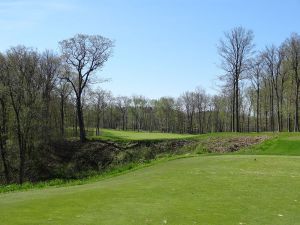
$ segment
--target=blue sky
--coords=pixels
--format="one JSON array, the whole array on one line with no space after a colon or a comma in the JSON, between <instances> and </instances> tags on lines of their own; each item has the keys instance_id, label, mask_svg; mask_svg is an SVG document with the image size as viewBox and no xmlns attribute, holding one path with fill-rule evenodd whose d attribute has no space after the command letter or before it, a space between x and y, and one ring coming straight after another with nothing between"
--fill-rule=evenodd
<instances>
[{"instance_id":1,"label":"blue sky","mask_svg":"<svg viewBox=\"0 0 300 225\"><path fill-rule=\"evenodd\" d=\"M50 1L26 0L0 0L0 50L4 51L10 47L21 44L41 50L48 49L58 50L58 41L71 37L76 33L99 34L115 40L115 47L113 56L97 76L112 79L107 83L100 85L104 88L110 90L116 95L124 95L141 94L151 98L157 98L163 96L178 96L186 90L192 90L199 85L204 88L210 93L215 93L217 89L216 84L217 76L223 73L218 67L220 61L216 47L224 32L236 26L241 26L254 31L256 48L260 49L269 44L279 45L283 41L293 32L300 32L300 23L299 14L300 0L271 1L267 0L240 1L236 0L96 0L77 1L73 0L54 0Z\"/></svg>"}]
</instances>

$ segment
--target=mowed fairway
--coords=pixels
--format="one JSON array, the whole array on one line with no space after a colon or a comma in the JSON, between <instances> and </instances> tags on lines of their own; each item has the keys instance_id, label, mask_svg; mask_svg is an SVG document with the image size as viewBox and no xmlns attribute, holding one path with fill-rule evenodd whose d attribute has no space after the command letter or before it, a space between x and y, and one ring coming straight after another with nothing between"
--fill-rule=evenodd
<instances>
[{"instance_id":1,"label":"mowed fairway","mask_svg":"<svg viewBox=\"0 0 300 225\"><path fill-rule=\"evenodd\" d=\"M300 224L300 156L271 156L223 155L221 156L203 156L180 159L157 164L119 176L88 184L76 186L44 189L0 194L0 224L8 225L27 224L103 224L107 225L146 224L178 224L182 225L191 224L224 225L228 224L279 225L293 225Z\"/></svg>"},{"instance_id":2,"label":"mowed fairway","mask_svg":"<svg viewBox=\"0 0 300 225\"><path fill-rule=\"evenodd\" d=\"M105 129L101 129L101 135L97 136L91 136L92 139L112 140L115 141L125 141L136 140L134 141L141 140L156 140L175 139L192 138L197 137L197 135L185 134L168 133L152 132L147 132L127 131L117 130Z\"/></svg>"}]
</instances>

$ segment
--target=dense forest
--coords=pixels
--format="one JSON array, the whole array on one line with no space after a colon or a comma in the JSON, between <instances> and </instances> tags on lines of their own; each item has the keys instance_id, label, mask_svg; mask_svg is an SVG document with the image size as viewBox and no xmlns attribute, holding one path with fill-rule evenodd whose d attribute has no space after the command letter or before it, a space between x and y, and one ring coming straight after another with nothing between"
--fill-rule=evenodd
<instances>
[{"instance_id":1,"label":"dense forest","mask_svg":"<svg viewBox=\"0 0 300 225\"><path fill-rule=\"evenodd\" d=\"M281 46L269 45L262 49L255 49L253 32L241 27L237 27L225 33L218 45L217 51L221 58L220 67L225 71L219 78L221 83L219 95L210 95L201 87L187 91L177 98L168 96L157 99L149 99L144 96L114 96L111 92L100 89L96 75L113 54L114 42L107 38L97 35L77 35L72 38L59 42L60 53L49 50L42 52L35 49L23 46L12 47L5 52L0 53L0 143L1 161L0 165L1 181L8 183L17 181L22 184L27 178L26 171L35 167L41 153L47 151L48 144L59 140L78 136L81 143L86 142L89 135L101 135L101 128L106 128L141 131L154 131L181 133L236 132L288 131L293 132L299 132L299 99L300 77L300 36L295 33L282 42Z\"/></svg>"}]
</instances>

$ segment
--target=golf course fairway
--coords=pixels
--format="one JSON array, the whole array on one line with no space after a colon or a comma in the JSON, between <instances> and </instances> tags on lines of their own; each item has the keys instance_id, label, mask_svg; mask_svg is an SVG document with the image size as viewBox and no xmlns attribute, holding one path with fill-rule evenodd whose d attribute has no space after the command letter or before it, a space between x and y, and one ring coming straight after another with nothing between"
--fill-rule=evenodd
<instances>
[{"instance_id":1,"label":"golf course fairway","mask_svg":"<svg viewBox=\"0 0 300 225\"><path fill-rule=\"evenodd\" d=\"M157 164L118 176L105 179L97 182L80 185L64 187L53 187L0 194L0 224L6 225L31 224L65 224L80 225L103 224L107 225L148 224L176 224L180 225L193 224L222 225L244 224L263 225L293 225L300 224L300 156L294 156L219 155L217 156L202 156L179 159Z\"/></svg>"}]
</instances>

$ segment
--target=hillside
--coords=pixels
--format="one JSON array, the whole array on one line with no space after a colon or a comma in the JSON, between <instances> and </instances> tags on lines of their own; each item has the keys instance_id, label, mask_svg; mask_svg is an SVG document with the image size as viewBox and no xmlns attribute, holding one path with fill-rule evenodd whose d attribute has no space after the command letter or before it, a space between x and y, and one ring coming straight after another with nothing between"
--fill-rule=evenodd
<instances>
[{"instance_id":1,"label":"hillside","mask_svg":"<svg viewBox=\"0 0 300 225\"><path fill-rule=\"evenodd\" d=\"M140 169L118 176L108 177L100 180L92 179L79 185L50 187L46 188L0 194L0 216L3 224L116 224L208 224L212 225L250 224L300 224L300 213L299 206L300 196L297 190L300 184L300 140L299 135L284 133L279 135L261 134L269 137L261 143L249 146L243 146L237 151L225 153L206 149L223 147L230 149L240 143L230 143L236 141L257 139L257 134L211 134L189 137L180 137L175 135L175 141L192 140L194 150L188 149L178 154L185 154L180 159L172 160L162 160ZM139 142L150 144L145 132L140 138L133 131L126 134L107 130L103 138L112 141L114 136L115 143L119 145L131 143L134 138ZM170 143L170 139L158 141L163 134L148 134L155 135L154 143Z\"/></svg>"},{"instance_id":2,"label":"hillside","mask_svg":"<svg viewBox=\"0 0 300 225\"><path fill-rule=\"evenodd\" d=\"M23 192L0 194L0 215L2 224L118 224L122 225L129 224L217 224L299 224L300 218L299 204L300 196L297 190L300 184L300 157L270 156L232 156L224 155L186 158L159 164L120 176L89 184L69 187L53 188Z\"/></svg>"}]
</instances>

